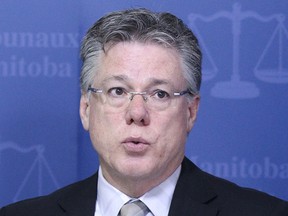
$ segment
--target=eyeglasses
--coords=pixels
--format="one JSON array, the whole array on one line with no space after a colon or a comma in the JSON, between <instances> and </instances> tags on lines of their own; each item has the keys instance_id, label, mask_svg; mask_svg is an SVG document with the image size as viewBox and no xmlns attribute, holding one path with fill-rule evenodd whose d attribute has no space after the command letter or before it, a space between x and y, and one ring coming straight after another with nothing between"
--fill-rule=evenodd
<instances>
[{"instance_id":1,"label":"eyeglasses","mask_svg":"<svg viewBox=\"0 0 288 216\"><path fill-rule=\"evenodd\" d=\"M143 99L146 103L148 108L155 110L164 110L173 105L175 99L187 94L189 94L193 95L189 90L185 90L180 92L175 92L169 93L169 91L158 89L152 91L142 92L138 92L128 91L124 88L120 87L113 87L105 89L101 89L95 88L91 87L88 87L88 92L91 92L95 94L101 94L103 99L103 103L106 103L112 107L120 109L128 106L129 102L133 100L133 98L137 95L142 96Z\"/></svg>"}]
</instances>

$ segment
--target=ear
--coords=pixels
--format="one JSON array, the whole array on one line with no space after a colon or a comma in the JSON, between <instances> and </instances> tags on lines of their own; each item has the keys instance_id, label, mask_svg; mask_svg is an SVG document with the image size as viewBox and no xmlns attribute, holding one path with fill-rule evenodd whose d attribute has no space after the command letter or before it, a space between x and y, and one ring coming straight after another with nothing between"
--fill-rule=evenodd
<instances>
[{"instance_id":1,"label":"ear","mask_svg":"<svg viewBox=\"0 0 288 216\"><path fill-rule=\"evenodd\" d=\"M80 107L79 111L81 120L83 127L85 130L89 130L89 120L90 110L89 99L87 94L82 94L80 100Z\"/></svg>"},{"instance_id":2,"label":"ear","mask_svg":"<svg viewBox=\"0 0 288 216\"><path fill-rule=\"evenodd\" d=\"M200 100L200 96L198 95L196 95L192 100L188 101L187 119L187 133L189 133L193 127L197 116Z\"/></svg>"}]
</instances>

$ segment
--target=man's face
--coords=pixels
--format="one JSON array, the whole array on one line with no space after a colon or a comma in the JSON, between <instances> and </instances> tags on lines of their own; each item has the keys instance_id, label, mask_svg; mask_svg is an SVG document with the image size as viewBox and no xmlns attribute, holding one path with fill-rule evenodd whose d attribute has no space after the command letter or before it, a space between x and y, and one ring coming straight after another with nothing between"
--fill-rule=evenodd
<instances>
[{"instance_id":1,"label":"man's face","mask_svg":"<svg viewBox=\"0 0 288 216\"><path fill-rule=\"evenodd\" d=\"M180 164L184 156L184 151L187 134L191 129L195 120L198 107L199 99L197 95L191 103L185 96L175 97L169 107L165 109L153 109L150 105L152 99L148 97L146 102L141 95L135 95L131 101L129 99L120 107L114 106L107 102L103 93L92 94L88 97L82 94L80 105L80 114L84 128L89 131L92 143L99 155L100 162L104 176L112 185L117 186L117 179L123 179L139 181L143 181L160 182L166 179ZM115 87L126 90L129 92L152 92L159 89L171 92L178 92L188 89L182 73L179 55L176 51L153 44L144 44L136 42L121 42L110 48L102 57L100 67L92 87L99 88L110 89L110 93L122 94L114 90Z\"/></svg>"}]
</instances>

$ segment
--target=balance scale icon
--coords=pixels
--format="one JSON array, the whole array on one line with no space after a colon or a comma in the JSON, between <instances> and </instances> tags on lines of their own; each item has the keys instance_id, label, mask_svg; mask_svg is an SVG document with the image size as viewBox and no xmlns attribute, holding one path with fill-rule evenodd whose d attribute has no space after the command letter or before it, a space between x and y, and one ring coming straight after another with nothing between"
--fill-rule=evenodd
<instances>
[{"instance_id":1,"label":"balance scale icon","mask_svg":"<svg viewBox=\"0 0 288 216\"><path fill-rule=\"evenodd\" d=\"M284 61L283 56L285 50L287 52L288 47L284 45L284 40L288 41L288 31L284 25L285 17L283 14L274 14L270 16L264 17L253 11L241 11L241 4L235 3L232 12L225 11L221 11L210 16L204 16L192 13L188 16L189 23L197 36L209 63L211 64L212 68L203 70L203 81L214 78L218 71L218 69L197 27L196 22L198 20L205 22L212 22L220 18L230 19L232 23L232 39L233 43L232 66L232 74L230 80L216 83L211 90L211 95L218 98L237 99L255 98L259 96L260 92L259 88L252 82L241 80L239 69L240 46L241 26L243 20L250 18L255 19L261 22L267 22L276 21L277 25L262 53L254 69L254 74L256 78L264 82L280 84L281 83L288 83L288 69L284 68L283 61ZM264 60L270 49L275 48L275 45L278 52L277 66L273 69L264 69L261 66Z\"/></svg>"},{"instance_id":2,"label":"balance scale icon","mask_svg":"<svg viewBox=\"0 0 288 216\"><path fill-rule=\"evenodd\" d=\"M45 147L41 145L37 145L24 148L17 144L13 142L2 142L4 143L0 143L0 153L4 152L6 150L13 150L17 152L21 155L21 154L36 153L36 157L34 158L33 162L30 166L17 189L12 201L14 202L18 201L21 194L27 183L31 177L32 173L32 172L36 171L37 173L37 184L34 186L37 187L38 192L37 196L43 195L43 173L48 171L48 175L51 179L56 189L60 187L58 182L51 168L50 167L48 162L44 155Z\"/></svg>"}]
</instances>

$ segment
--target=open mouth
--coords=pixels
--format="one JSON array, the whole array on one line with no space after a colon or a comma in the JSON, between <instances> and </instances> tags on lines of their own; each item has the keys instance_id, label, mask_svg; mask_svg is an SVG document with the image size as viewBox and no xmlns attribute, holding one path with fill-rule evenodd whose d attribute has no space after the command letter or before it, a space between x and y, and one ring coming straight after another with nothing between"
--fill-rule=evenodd
<instances>
[{"instance_id":1,"label":"open mouth","mask_svg":"<svg viewBox=\"0 0 288 216\"><path fill-rule=\"evenodd\" d=\"M135 153L140 153L146 151L147 147L148 149L149 143L147 141L141 138L126 138L122 143L126 151L126 152Z\"/></svg>"},{"instance_id":2,"label":"open mouth","mask_svg":"<svg viewBox=\"0 0 288 216\"><path fill-rule=\"evenodd\" d=\"M125 143L141 144L149 144L148 141L144 140L146 139L140 138L135 138L131 137L126 139L122 142Z\"/></svg>"}]
</instances>

